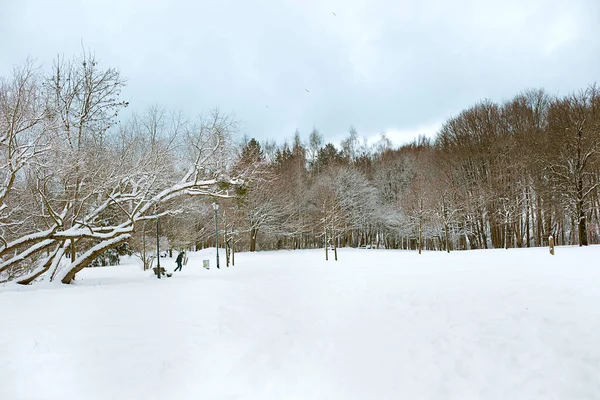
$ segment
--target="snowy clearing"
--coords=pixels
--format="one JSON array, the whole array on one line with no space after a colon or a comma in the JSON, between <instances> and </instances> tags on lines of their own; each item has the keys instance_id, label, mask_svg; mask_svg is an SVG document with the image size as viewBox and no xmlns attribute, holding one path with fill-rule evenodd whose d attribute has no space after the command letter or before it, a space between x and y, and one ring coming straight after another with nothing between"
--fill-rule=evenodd
<instances>
[{"instance_id":1,"label":"snowy clearing","mask_svg":"<svg viewBox=\"0 0 600 400\"><path fill-rule=\"evenodd\" d=\"M134 258L127 265L83 270L73 286L60 285L20 287L9 285L0 288L0 399L264 399L600 399L600 245L587 248L559 247L554 258L544 249L493 250L445 253L342 249L339 262L325 262L323 251L287 251L236 254L236 266L226 269L222 252L220 270L214 269L214 249L191 254L182 272L159 281L149 272L142 272ZM170 273L175 267L174 258L160 260ZM211 270L202 269L202 259L210 259Z\"/></svg>"}]
</instances>

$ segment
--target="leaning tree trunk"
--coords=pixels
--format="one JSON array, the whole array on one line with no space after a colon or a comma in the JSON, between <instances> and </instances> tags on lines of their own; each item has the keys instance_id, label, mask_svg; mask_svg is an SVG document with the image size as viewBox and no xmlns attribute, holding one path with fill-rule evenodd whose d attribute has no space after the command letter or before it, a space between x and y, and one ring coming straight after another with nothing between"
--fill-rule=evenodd
<instances>
[{"instance_id":1,"label":"leaning tree trunk","mask_svg":"<svg viewBox=\"0 0 600 400\"><path fill-rule=\"evenodd\" d=\"M17 283L23 285L27 285L31 283L36 279L41 276L49 270L53 265L58 264L64 253L64 242L60 242L57 246L51 255L48 256L42 264L28 275L20 279Z\"/></svg>"},{"instance_id":2,"label":"leaning tree trunk","mask_svg":"<svg viewBox=\"0 0 600 400\"><path fill-rule=\"evenodd\" d=\"M0 273L1 273L18 264L28 257L47 249L55 243L52 239L46 238L53 233L53 229L38 233L25 238L16 240L8 244L0 253L0 258L11 253L10 252L15 250L15 255L0 263ZM18 247L30 245L24 252L16 253Z\"/></svg>"},{"instance_id":3,"label":"leaning tree trunk","mask_svg":"<svg viewBox=\"0 0 600 400\"><path fill-rule=\"evenodd\" d=\"M88 266L93 260L106 251L119 245L130 238L131 234L123 234L110 240L104 241L94 246L83 254L74 262L70 264L66 271L63 272L56 275L55 279L60 279L63 284L71 284L76 274L84 268Z\"/></svg>"}]
</instances>

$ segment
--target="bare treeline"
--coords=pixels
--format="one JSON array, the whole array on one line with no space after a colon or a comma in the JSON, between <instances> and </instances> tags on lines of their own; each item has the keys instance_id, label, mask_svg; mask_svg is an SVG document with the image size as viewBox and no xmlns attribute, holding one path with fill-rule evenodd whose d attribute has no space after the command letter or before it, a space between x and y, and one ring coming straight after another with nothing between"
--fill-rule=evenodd
<instances>
[{"instance_id":1,"label":"bare treeline","mask_svg":"<svg viewBox=\"0 0 600 400\"><path fill-rule=\"evenodd\" d=\"M305 145L297 134L291 145L267 143L263 147L255 140L248 140L243 151L249 161L264 166L263 174L270 178L251 184L244 198L229 201L226 209L228 229L239 243L238 247L250 249L311 248L325 245L340 246L446 250L542 246L548 244L548 237L553 234L558 244L579 244L598 243L600 239L600 92L594 84L586 89L564 97L553 97L541 90L526 92L503 104L483 100L447 121L433 140L424 138L394 150L384 135L375 146L367 146L352 127L339 149L324 142L318 131L314 129Z\"/></svg>"},{"instance_id":2,"label":"bare treeline","mask_svg":"<svg viewBox=\"0 0 600 400\"><path fill-rule=\"evenodd\" d=\"M234 119L217 111L192 119L156 105L119 123L119 112L129 105L119 95L126 82L117 69L101 67L91 53L72 60L58 59L47 73L26 62L0 81L0 282L27 283L44 280L70 283L79 271L109 252L138 254L148 268L158 235L161 250L192 248L214 245L215 231L212 201L220 202L219 228L228 249L249 250L330 247L370 247L443 250L543 246L553 234L557 244L581 244L600 242L600 94L596 85L564 97L552 97L542 90L526 92L502 104L484 100L447 121L433 141L425 138L395 149L384 135L375 145L368 145L352 127L339 147L325 141L315 128L305 144L297 132L291 144L248 140L235 144L233 138L238 128Z\"/></svg>"}]
</instances>

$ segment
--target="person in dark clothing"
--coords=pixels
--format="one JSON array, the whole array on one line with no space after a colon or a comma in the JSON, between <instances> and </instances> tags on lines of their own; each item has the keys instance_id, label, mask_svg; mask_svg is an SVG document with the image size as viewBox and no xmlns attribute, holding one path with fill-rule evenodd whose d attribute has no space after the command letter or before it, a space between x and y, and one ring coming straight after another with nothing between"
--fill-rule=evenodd
<instances>
[{"instance_id":1,"label":"person in dark clothing","mask_svg":"<svg viewBox=\"0 0 600 400\"><path fill-rule=\"evenodd\" d=\"M184 251L180 252L176 259L176 262L177 266L174 271L181 271L182 269L182 265L183 257L185 253L186 252L182 252Z\"/></svg>"}]
</instances>

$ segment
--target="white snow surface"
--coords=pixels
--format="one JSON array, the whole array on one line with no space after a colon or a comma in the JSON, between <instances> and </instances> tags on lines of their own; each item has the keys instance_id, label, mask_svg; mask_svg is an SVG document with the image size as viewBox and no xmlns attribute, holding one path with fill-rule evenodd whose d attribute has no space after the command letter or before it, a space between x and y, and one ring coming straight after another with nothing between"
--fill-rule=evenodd
<instances>
[{"instance_id":1,"label":"white snow surface","mask_svg":"<svg viewBox=\"0 0 600 400\"><path fill-rule=\"evenodd\" d=\"M225 268L223 251L220 270L214 269L214 248L191 254L183 271L158 281L151 272L143 272L135 259L126 260L122 266L84 269L72 286L48 284L21 287L11 284L0 288L0 400L175 399L600 399L600 245L586 248L557 247L555 257L545 249L489 250L447 253L357 249L340 249L339 262L324 260L324 250L236 253L236 267ZM175 266L174 258L162 258L162 264L171 272ZM202 259L210 259L211 270L202 269Z\"/></svg>"}]
</instances>

